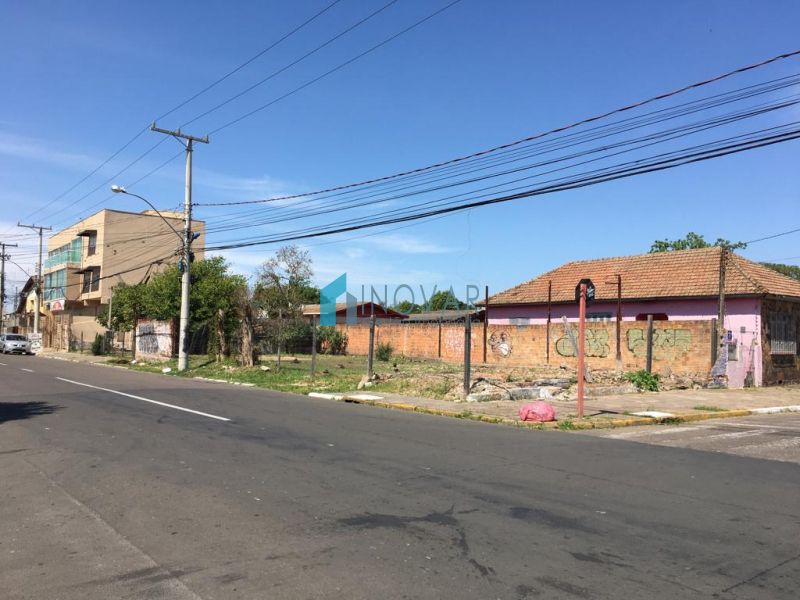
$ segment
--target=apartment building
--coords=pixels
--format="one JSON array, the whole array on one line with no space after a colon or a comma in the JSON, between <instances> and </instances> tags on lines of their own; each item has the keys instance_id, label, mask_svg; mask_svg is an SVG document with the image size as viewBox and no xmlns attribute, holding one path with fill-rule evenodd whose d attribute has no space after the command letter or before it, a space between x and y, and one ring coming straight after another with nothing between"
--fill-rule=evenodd
<instances>
[{"instance_id":1,"label":"apartment building","mask_svg":"<svg viewBox=\"0 0 800 600\"><path fill-rule=\"evenodd\" d=\"M161 210L164 220L151 210L138 213L116 210L104 209L53 235L47 242L47 255L43 265L43 302L52 315L45 324L43 339L44 346L62 349L73 347L82 340L88 345L98 333L104 333L106 329L96 322L97 313L109 303L114 287L122 283L132 285L143 281L153 274L178 261L181 242L176 232L182 233L182 213ZM192 228L197 237L193 243L196 260L202 259L205 242L205 224L201 221L193 221Z\"/></svg>"}]
</instances>

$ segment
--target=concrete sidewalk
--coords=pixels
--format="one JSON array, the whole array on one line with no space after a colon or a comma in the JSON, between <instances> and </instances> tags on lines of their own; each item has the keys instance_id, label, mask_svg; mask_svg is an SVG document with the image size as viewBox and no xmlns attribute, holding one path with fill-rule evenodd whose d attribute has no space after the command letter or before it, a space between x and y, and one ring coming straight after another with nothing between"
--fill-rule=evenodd
<instances>
[{"instance_id":1,"label":"concrete sidewalk","mask_svg":"<svg viewBox=\"0 0 800 600\"><path fill-rule=\"evenodd\" d=\"M547 426L558 426L559 422L567 428L599 428L699 420L711 418L733 417L774 412L800 412L800 386L786 386L730 390L724 389L680 390L587 398L584 405L585 419L577 419L577 405L575 401L547 400L556 410L557 422ZM519 409L527 401L497 401L466 403L454 403L448 401L380 393L379 389L374 388L367 393L337 394L310 394L314 396L398 409L514 425L523 425L518 416ZM653 417L639 414L654 411Z\"/></svg>"}]
</instances>

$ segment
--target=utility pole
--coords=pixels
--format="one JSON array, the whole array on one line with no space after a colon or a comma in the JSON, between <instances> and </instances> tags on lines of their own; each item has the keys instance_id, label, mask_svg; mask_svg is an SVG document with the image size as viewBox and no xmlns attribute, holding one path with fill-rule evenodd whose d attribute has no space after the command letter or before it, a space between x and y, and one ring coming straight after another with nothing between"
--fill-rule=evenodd
<instances>
[{"instance_id":1,"label":"utility pole","mask_svg":"<svg viewBox=\"0 0 800 600\"><path fill-rule=\"evenodd\" d=\"M43 230L52 231L51 227L40 226L33 224L29 225L25 225L18 222L18 227L27 228L38 231L39 239L39 258L37 266L37 276L35 284L35 295L34 334L40 334L40 315L42 295L42 274Z\"/></svg>"},{"instance_id":2,"label":"utility pole","mask_svg":"<svg viewBox=\"0 0 800 600\"><path fill-rule=\"evenodd\" d=\"M0 243L0 333L3 329L3 320L6 296L5 293L5 261L11 258L5 254L6 247L17 247L17 244L10 244Z\"/></svg>"},{"instance_id":3,"label":"utility pole","mask_svg":"<svg viewBox=\"0 0 800 600\"><path fill-rule=\"evenodd\" d=\"M178 365L178 371L185 371L188 366L188 338L190 286L191 244L193 240L193 235L191 230L192 208L192 155L194 142L209 143L208 136L198 137L181 132L180 129L174 131L157 128L155 121L151 126L152 131L171 136L179 140L185 140L186 156L185 190L184 209L183 263L181 293Z\"/></svg>"},{"instance_id":4,"label":"utility pole","mask_svg":"<svg viewBox=\"0 0 800 600\"><path fill-rule=\"evenodd\" d=\"M722 246L720 254L719 279L718 321L717 322L718 337L717 344L719 348L722 348L725 335L724 319L725 317L725 287L728 247Z\"/></svg>"}]
</instances>

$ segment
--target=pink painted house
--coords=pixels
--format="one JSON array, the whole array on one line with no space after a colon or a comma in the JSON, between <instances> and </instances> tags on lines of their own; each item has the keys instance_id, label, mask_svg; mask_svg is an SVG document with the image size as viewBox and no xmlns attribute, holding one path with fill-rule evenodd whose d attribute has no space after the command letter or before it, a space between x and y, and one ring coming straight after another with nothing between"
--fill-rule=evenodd
<instances>
[{"instance_id":1,"label":"pink painted house","mask_svg":"<svg viewBox=\"0 0 800 600\"><path fill-rule=\"evenodd\" d=\"M578 309L575 299L575 286L581 279L590 278L596 287L596 300L587 307L587 321L616 321L618 310L622 321L646 320L649 313L656 320L716 320L718 315L721 261L723 255L720 248L699 249L570 262L538 277L497 294L489 299L488 319L490 324L520 325L547 323L548 315L553 323L566 316L569 321L577 321ZM797 340L800 327L800 282L728 251L725 266L725 308L723 328L725 360L720 361L731 387L771 385L800 380Z\"/></svg>"}]
</instances>

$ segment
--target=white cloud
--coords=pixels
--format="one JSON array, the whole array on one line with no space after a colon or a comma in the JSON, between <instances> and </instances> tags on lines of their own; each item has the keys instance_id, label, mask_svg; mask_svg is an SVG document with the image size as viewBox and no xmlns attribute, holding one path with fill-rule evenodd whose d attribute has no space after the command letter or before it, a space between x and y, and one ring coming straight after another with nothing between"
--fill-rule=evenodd
<instances>
[{"instance_id":1,"label":"white cloud","mask_svg":"<svg viewBox=\"0 0 800 600\"><path fill-rule=\"evenodd\" d=\"M18 159L38 161L80 170L91 169L97 165L97 160L87 155L59 150L50 142L3 132L0 132L0 154Z\"/></svg>"}]
</instances>

